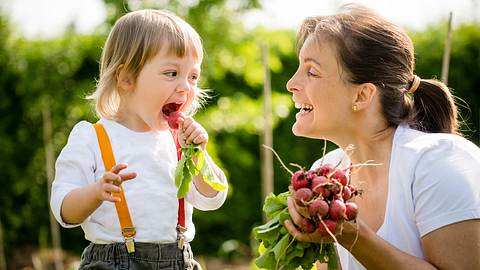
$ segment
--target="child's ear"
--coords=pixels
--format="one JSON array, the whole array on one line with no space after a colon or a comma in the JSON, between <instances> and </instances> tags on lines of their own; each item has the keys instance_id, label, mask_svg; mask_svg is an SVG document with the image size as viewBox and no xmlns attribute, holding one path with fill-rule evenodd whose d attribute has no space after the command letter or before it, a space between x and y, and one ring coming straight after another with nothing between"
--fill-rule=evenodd
<instances>
[{"instance_id":1,"label":"child's ear","mask_svg":"<svg viewBox=\"0 0 480 270\"><path fill-rule=\"evenodd\" d=\"M355 94L353 96L352 104L352 108L354 108L354 111L361 110L365 109L369 107L373 101L377 91L377 87L374 84L370 83L365 83L358 85L356 88Z\"/></svg>"},{"instance_id":2,"label":"child's ear","mask_svg":"<svg viewBox=\"0 0 480 270\"><path fill-rule=\"evenodd\" d=\"M124 64L122 64L117 68L116 75L117 83L117 87L121 90L125 91L129 91L133 90L134 86L134 82L131 75L127 73Z\"/></svg>"}]
</instances>

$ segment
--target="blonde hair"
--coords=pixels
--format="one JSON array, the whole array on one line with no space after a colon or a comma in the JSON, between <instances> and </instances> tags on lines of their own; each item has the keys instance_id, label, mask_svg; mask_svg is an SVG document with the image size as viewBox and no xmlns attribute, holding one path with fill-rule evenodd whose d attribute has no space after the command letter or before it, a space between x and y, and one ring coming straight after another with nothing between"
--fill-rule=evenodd
<instances>
[{"instance_id":1,"label":"blonde hair","mask_svg":"<svg viewBox=\"0 0 480 270\"><path fill-rule=\"evenodd\" d=\"M203 49L201 40L197 32L186 22L174 14L164 11L147 9L128 13L117 20L108 37L102 52L100 66L100 75L95 92L87 98L95 101L95 108L98 116L113 119L120 105L121 95L118 90L116 76L118 68L122 65L126 72L136 80L143 66L158 53L163 46L168 46L168 53L181 57L190 54L201 62L203 58ZM205 90L199 88L190 109L192 113L198 109L208 96Z\"/></svg>"}]
</instances>

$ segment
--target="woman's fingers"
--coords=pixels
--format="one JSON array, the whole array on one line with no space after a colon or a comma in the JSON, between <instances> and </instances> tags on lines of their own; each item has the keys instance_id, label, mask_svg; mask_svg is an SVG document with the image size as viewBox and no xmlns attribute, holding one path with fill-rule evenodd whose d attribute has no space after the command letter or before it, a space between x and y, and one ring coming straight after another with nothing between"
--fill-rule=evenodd
<instances>
[{"instance_id":1,"label":"woman's fingers","mask_svg":"<svg viewBox=\"0 0 480 270\"><path fill-rule=\"evenodd\" d=\"M301 237L302 234L296 227L292 222L291 220L285 220L284 222L284 226L285 226L287 230L294 238L299 240L302 241L299 237Z\"/></svg>"},{"instance_id":2,"label":"woman's fingers","mask_svg":"<svg viewBox=\"0 0 480 270\"><path fill-rule=\"evenodd\" d=\"M287 199L288 211L292 219L295 224L300 224L301 221L303 217L301 216L296 207L296 205L292 197L288 197Z\"/></svg>"}]
</instances>

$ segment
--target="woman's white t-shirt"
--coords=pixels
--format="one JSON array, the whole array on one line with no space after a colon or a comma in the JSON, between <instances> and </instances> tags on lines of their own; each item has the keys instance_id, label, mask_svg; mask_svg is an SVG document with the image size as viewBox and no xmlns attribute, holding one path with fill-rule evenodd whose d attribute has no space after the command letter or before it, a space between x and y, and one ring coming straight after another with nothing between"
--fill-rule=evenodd
<instances>
[{"instance_id":1,"label":"woman's white t-shirt","mask_svg":"<svg viewBox=\"0 0 480 270\"><path fill-rule=\"evenodd\" d=\"M136 229L135 241L140 242L167 243L175 242L177 237L176 229L178 212L177 188L174 182L174 175L177 162L176 148L172 134L168 131L136 132L129 129L116 122L102 118L100 122L104 127L109 137L116 163L128 163L128 168L121 172L137 172L137 178L123 183L125 195L132 221ZM61 207L64 197L74 189L92 184L100 179L105 171L96 133L91 123L81 121L75 125L70 134L67 144L62 150L56 162L56 168L55 179L52 185L51 207L55 217L63 227L72 227L80 225L85 233L85 238L93 243L105 244L123 241L119 222L114 203L104 202L81 224L66 224L61 217ZM193 207L202 210L213 210L219 208L226 199L227 190L220 191L215 197L209 198L199 193L192 182L190 189L185 198L186 220L186 225L188 229L185 234L186 241L191 241L196 233L192 218ZM227 186L224 173L215 180ZM205 160L212 162L208 155Z\"/></svg>"},{"instance_id":2,"label":"woman's white t-shirt","mask_svg":"<svg viewBox=\"0 0 480 270\"><path fill-rule=\"evenodd\" d=\"M460 136L449 134L425 133L412 129L407 126L401 125L396 130L393 141L388 180L388 193L384 221L376 234L397 248L409 254L424 259L421 242L421 238L427 234L444 226L461 221L480 218L480 149L474 144ZM343 270L365 269L343 246L337 245ZM348 166L351 162L341 149L336 149L325 156L323 163L337 164L342 159L342 166ZM311 168L317 168L323 162L319 159Z\"/></svg>"}]
</instances>

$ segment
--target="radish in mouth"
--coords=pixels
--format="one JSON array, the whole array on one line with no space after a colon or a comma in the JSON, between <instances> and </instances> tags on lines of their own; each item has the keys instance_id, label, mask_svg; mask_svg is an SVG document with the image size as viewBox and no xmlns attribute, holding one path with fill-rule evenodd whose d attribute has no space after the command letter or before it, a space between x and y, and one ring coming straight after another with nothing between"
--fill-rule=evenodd
<instances>
[{"instance_id":1,"label":"radish in mouth","mask_svg":"<svg viewBox=\"0 0 480 270\"><path fill-rule=\"evenodd\" d=\"M169 127L172 129L178 129L179 125L179 123L185 119L185 115L181 112L179 110L182 104L174 103L169 103L165 105L164 105L162 109L162 111L166 118L168 122Z\"/></svg>"}]
</instances>

